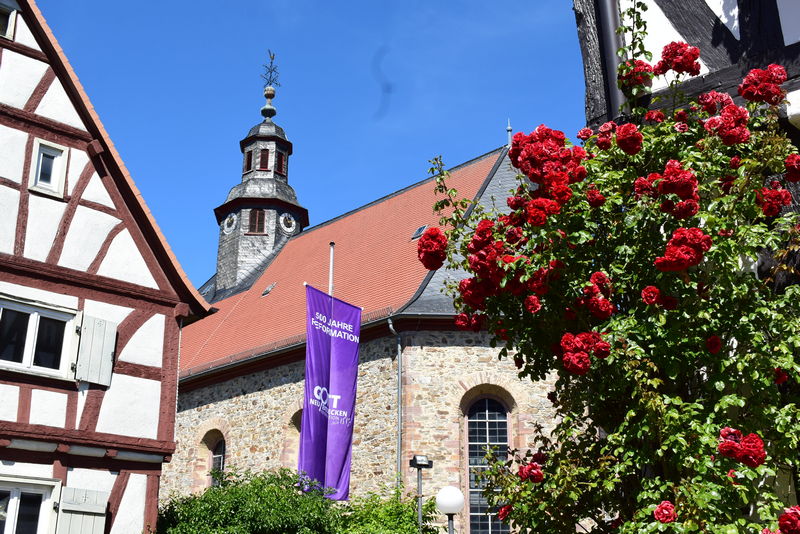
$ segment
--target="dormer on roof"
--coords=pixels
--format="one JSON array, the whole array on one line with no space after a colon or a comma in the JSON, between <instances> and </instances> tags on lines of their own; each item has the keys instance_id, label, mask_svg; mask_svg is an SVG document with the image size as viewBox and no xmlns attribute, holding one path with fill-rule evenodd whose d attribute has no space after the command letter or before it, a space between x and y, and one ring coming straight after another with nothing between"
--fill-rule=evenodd
<instances>
[{"instance_id":1,"label":"dormer on roof","mask_svg":"<svg viewBox=\"0 0 800 534\"><path fill-rule=\"evenodd\" d=\"M245 138L240 141L243 162L241 182L231 189L224 203L214 210L217 221L220 226L217 269L214 281L215 298L235 292L240 288L246 289L247 281L252 279L283 246L290 237L298 233L308 226L308 212L299 203L295 192L288 182L289 157L292 153L292 145L282 128L272 121L277 112L271 101L276 95L274 87L267 85L263 91L267 101L261 112L264 120L250 129Z\"/></svg>"}]
</instances>

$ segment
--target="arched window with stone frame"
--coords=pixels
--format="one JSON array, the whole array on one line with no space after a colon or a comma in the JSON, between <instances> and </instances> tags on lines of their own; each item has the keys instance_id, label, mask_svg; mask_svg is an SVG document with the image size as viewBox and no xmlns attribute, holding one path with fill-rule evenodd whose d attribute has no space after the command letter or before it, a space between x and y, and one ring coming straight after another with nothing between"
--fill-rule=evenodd
<instances>
[{"instance_id":1,"label":"arched window with stone frame","mask_svg":"<svg viewBox=\"0 0 800 534\"><path fill-rule=\"evenodd\" d=\"M299 447L300 443L300 436L302 425L302 408L295 411L284 428L283 435L283 440L280 460L282 466L293 470L298 468Z\"/></svg>"},{"instance_id":2,"label":"arched window with stone frame","mask_svg":"<svg viewBox=\"0 0 800 534\"><path fill-rule=\"evenodd\" d=\"M213 471L225 471L226 455L226 442L225 437L221 431L215 428L207 431L201 440L200 453L198 468L205 470L205 487L218 485L220 481L217 477L212 476Z\"/></svg>"},{"instance_id":3,"label":"arched window with stone frame","mask_svg":"<svg viewBox=\"0 0 800 534\"><path fill-rule=\"evenodd\" d=\"M220 480L216 473L224 472L225 468L225 459L226 449L225 438L220 438L211 450L211 482L212 486L216 486L220 484Z\"/></svg>"},{"instance_id":4,"label":"arched window with stone frame","mask_svg":"<svg viewBox=\"0 0 800 534\"><path fill-rule=\"evenodd\" d=\"M509 410L501 400L492 396L483 396L473 401L466 410L466 445L469 483L467 501L467 511L469 518L469 534L487 534L510 533L509 526L498 520L495 513L487 514L490 510L483 492L484 485L479 476L487 467L485 456L488 448L505 455L509 444Z\"/></svg>"}]
</instances>

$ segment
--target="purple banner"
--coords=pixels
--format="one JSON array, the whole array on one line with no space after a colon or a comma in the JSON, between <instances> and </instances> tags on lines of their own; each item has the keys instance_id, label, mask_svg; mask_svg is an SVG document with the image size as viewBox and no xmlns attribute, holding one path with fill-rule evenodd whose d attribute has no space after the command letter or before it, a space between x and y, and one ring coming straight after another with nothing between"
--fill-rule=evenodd
<instances>
[{"instance_id":1,"label":"purple banner","mask_svg":"<svg viewBox=\"0 0 800 534\"><path fill-rule=\"evenodd\" d=\"M306 289L307 305L307 337L305 390L298 469L324 486L336 490L329 498L336 500L347 500L349 495L351 452L358 366L358 356L361 316L361 309L330 296L308 285Z\"/></svg>"}]
</instances>

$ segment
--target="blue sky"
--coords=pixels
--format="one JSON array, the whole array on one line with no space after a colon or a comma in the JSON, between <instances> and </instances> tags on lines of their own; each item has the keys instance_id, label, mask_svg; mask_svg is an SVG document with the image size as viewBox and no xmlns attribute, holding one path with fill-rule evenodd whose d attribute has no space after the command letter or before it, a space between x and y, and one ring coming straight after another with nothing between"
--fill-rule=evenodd
<instances>
[{"instance_id":1,"label":"blue sky","mask_svg":"<svg viewBox=\"0 0 800 534\"><path fill-rule=\"evenodd\" d=\"M288 0L221 2L171 0L153 9L141 4L95 0L38 0L38 4L64 50L181 264L196 285L202 284L215 270L218 231L212 211L241 179L241 154L237 143L260 119L259 110L264 102L260 77L268 48L277 54L281 85L274 103L279 112L276 119L294 145L289 179L315 225L425 178L429 158L441 154L447 166L456 165L505 144L507 117L515 131L530 131L542 122L573 136L583 124L583 75L574 17L569 0L506 1L434 0L324 2L320 0Z\"/></svg>"}]
</instances>

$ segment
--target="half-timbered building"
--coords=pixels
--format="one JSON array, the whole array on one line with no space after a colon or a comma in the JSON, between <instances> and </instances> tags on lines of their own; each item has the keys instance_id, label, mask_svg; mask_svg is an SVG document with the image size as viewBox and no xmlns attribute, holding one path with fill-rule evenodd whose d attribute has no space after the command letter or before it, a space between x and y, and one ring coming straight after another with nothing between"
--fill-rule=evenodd
<instances>
[{"instance_id":1,"label":"half-timbered building","mask_svg":"<svg viewBox=\"0 0 800 534\"><path fill-rule=\"evenodd\" d=\"M208 307L181 270L37 6L30 0L0 0L0 339L0 534L64 534L139 533L156 524L160 473L173 452L179 330L184 317L206 314Z\"/></svg>"}]
</instances>

